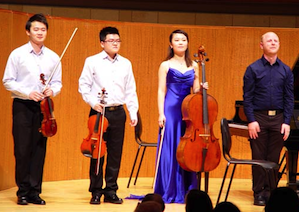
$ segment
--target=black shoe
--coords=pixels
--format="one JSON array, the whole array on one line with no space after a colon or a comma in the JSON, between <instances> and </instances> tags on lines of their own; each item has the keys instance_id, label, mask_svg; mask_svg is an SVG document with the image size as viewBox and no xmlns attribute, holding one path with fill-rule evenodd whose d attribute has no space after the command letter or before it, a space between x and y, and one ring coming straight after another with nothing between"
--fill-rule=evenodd
<instances>
[{"instance_id":1,"label":"black shoe","mask_svg":"<svg viewBox=\"0 0 299 212\"><path fill-rule=\"evenodd\" d=\"M264 196L265 202L265 204L267 204L269 200L269 196Z\"/></svg>"},{"instance_id":2,"label":"black shoe","mask_svg":"<svg viewBox=\"0 0 299 212\"><path fill-rule=\"evenodd\" d=\"M37 196L28 197L27 199L29 200L27 200L29 204L30 203L42 205L45 205L46 203L44 199L43 201L42 197L41 199L39 195L35 195Z\"/></svg>"},{"instance_id":3,"label":"black shoe","mask_svg":"<svg viewBox=\"0 0 299 212\"><path fill-rule=\"evenodd\" d=\"M101 195L96 195L92 196L92 197L90 201L90 204L100 204L101 202L100 201Z\"/></svg>"},{"instance_id":4,"label":"black shoe","mask_svg":"<svg viewBox=\"0 0 299 212\"><path fill-rule=\"evenodd\" d=\"M265 206L266 204L265 200L263 196L256 196L254 199L254 205L261 206Z\"/></svg>"},{"instance_id":5,"label":"black shoe","mask_svg":"<svg viewBox=\"0 0 299 212\"><path fill-rule=\"evenodd\" d=\"M28 205L27 198L24 196L18 196L17 204L22 205Z\"/></svg>"},{"instance_id":6,"label":"black shoe","mask_svg":"<svg viewBox=\"0 0 299 212\"><path fill-rule=\"evenodd\" d=\"M109 195L105 195L104 200L104 202L108 202L116 204L122 204L123 202L124 201L115 194L111 194Z\"/></svg>"}]
</instances>

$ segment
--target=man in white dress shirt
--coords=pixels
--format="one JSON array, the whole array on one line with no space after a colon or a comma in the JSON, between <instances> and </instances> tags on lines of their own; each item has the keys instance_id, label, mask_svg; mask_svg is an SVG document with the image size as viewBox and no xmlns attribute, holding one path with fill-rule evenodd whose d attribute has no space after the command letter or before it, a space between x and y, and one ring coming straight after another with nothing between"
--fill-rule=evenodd
<instances>
[{"instance_id":1,"label":"man in white dress shirt","mask_svg":"<svg viewBox=\"0 0 299 212\"><path fill-rule=\"evenodd\" d=\"M126 104L131 120L130 122L131 126L136 126L137 122L138 101L136 91L136 87L131 62L127 59L118 54L121 42L119 33L117 28L111 27L105 27L100 32L100 43L103 51L86 59L79 81L79 90L84 101L91 106L89 117L98 113L102 113L103 108L103 104L100 103L98 94L105 88L107 95L105 109L105 116L108 120L109 124L104 134L104 138L107 148L107 161L105 173L106 188L103 188L103 169L104 157L101 157L99 173L97 176L95 173L97 163L97 159L91 159L90 166L90 184L89 191L93 194L89 204L100 204L102 195L104 195L104 202L108 202L116 204L120 204L124 201L115 194L118 188L117 180L120 166L125 129L126 115L123 105Z\"/></svg>"},{"instance_id":2,"label":"man in white dress shirt","mask_svg":"<svg viewBox=\"0 0 299 212\"><path fill-rule=\"evenodd\" d=\"M39 195L41 193L43 170L46 151L47 138L43 136L39 130L43 116L41 112L40 103L45 97L57 95L60 91L62 86L61 81L61 65L59 61L59 57L56 53L44 46L44 42L47 36L48 24L44 15L40 14L34 14L27 22L25 28L29 39L28 43L19 47L12 51L8 59L3 78L3 83L6 89L11 92L13 100L13 125L14 153L16 162L15 171L15 178L18 189L17 194L18 198L17 203L20 205L26 205L30 203L42 205L46 204L45 200L41 199ZM44 74L46 81L54 68L59 62L59 65L55 72L51 81L45 90L39 75Z\"/></svg>"}]
</instances>

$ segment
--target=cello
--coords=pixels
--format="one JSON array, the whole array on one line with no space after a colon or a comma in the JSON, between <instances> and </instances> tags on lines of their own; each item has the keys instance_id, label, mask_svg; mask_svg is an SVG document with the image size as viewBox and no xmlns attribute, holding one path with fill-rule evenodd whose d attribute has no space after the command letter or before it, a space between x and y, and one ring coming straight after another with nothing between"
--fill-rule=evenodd
<instances>
[{"instance_id":1,"label":"cello","mask_svg":"<svg viewBox=\"0 0 299 212\"><path fill-rule=\"evenodd\" d=\"M186 123L186 130L184 136L180 140L177 150L177 160L180 166L186 171L201 172L208 172L213 170L220 164L221 152L218 140L213 133L213 124L217 118L218 108L218 104L214 97L208 95L206 89L203 88L202 93L190 94L185 97L182 103L182 113L183 119ZM199 46L198 53L199 60L195 62L200 62L202 69L202 83L206 83L205 70L205 63L208 59L204 57L206 54L203 46Z\"/></svg>"},{"instance_id":2,"label":"cello","mask_svg":"<svg viewBox=\"0 0 299 212\"><path fill-rule=\"evenodd\" d=\"M88 122L89 135L85 138L81 144L81 152L84 156L89 157L95 159L97 159L97 164L96 169L95 171L97 175L99 174L99 170L100 158L101 158L105 155L106 151L106 143L103 138L103 134L106 130L108 126L108 121L106 117L105 119L105 106L103 108L103 112L101 113L99 112L95 115L90 116ZM106 98L106 94L107 94L105 89L102 89L102 94L98 93L101 95L100 100L101 98L100 103L104 105L105 105L105 103L104 98Z\"/></svg>"}]
</instances>

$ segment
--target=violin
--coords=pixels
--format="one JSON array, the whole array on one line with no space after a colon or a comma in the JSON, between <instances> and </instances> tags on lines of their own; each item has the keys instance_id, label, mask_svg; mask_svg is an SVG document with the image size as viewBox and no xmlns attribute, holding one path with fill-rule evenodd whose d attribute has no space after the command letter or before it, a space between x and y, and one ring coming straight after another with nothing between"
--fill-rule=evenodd
<instances>
[{"instance_id":1,"label":"violin","mask_svg":"<svg viewBox=\"0 0 299 212\"><path fill-rule=\"evenodd\" d=\"M41 111L43 114L43 118L40 129L38 130L46 137L51 137L55 135L57 131L57 125L56 120L54 116L53 109L54 111L54 104L51 98L50 97L46 97L40 102ZM46 81L44 73L40 74L40 79L43 85L44 85L44 89L42 91L43 94L45 90L49 84L53 77L55 72L61 61L69 45L78 29L79 28L75 28L75 29L63 51L59 59L54 68L51 72L48 79Z\"/></svg>"},{"instance_id":2,"label":"violin","mask_svg":"<svg viewBox=\"0 0 299 212\"><path fill-rule=\"evenodd\" d=\"M106 141L104 141L103 134L106 130L108 126L108 121L106 117L105 119L105 106L103 107L103 111L102 113L98 113L89 117L88 124L89 133L87 137L85 138L81 144L81 152L84 156L99 160L97 161L96 173L98 176L99 170L99 166L100 158L101 158L105 155L106 151ZM102 94L98 93L101 95L101 100L100 102L105 105L106 102L104 100L106 93L105 89L102 89Z\"/></svg>"},{"instance_id":3,"label":"violin","mask_svg":"<svg viewBox=\"0 0 299 212\"><path fill-rule=\"evenodd\" d=\"M214 97L208 95L206 89L202 88L202 92L195 94L190 94L183 99L182 106L182 113L183 119L186 123L186 130L184 136L180 140L177 150L177 159L179 164L184 170L196 172L209 172L216 168L220 164L221 152L218 140L213 133L213 124L216 120L218 111L218 104ZM199 46L198 53L199 59L195 62L200 62L202 69L202 82L206 83L205 70L205 62L209 60L205 58L206 54L203 46Z\"/></svg>"},{"instance_id":4,"label":"violin","mask_svg":"<svg viewBox=\"0 0 299 212\"><path fill-rule=\"evenodd\" d=\"M49 97L45 97L40 103L41 112L43 113L43 118L40 129L38 130L46 137L51 137L55 135L57 131L57 125L56 120L54 116L54 104L51 98ZM43 85L45 85L45 78L44 74L40 74L40 79Z\"/></svg>"}]
</instances>

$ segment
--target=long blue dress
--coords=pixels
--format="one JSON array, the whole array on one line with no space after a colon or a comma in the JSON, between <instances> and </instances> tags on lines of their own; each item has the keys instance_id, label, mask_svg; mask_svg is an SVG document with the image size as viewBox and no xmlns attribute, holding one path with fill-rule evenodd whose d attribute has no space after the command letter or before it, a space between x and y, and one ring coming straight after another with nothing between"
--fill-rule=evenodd
<instances>
[{"instance_id":1,"label":"long blue dress","mask_svg":"<svg viewBox=\"0 0 299 212\"><path fill-rule=\"evenodd\" d=\"M180 137L183 136L186 128L185 124L182 120L181 105L184 98L190 93L190 89L193 85L194 79L194 68L183 73L173 68L169 68L166 79L167 92L165 96L164 108L164 112L166 119L164 135L164 139L162 145L160 161L156 179L154 192L161 195L165 203L184 203L184 199L187 192L191 189L197 188L196 172L188 172L182 169L177 162L176 155L177 147L180 141ZM160 136L159 134L158 143L158 147L160 144ZM157 147L157 156L159 151Z\"/></svg>"}]
</instances>

